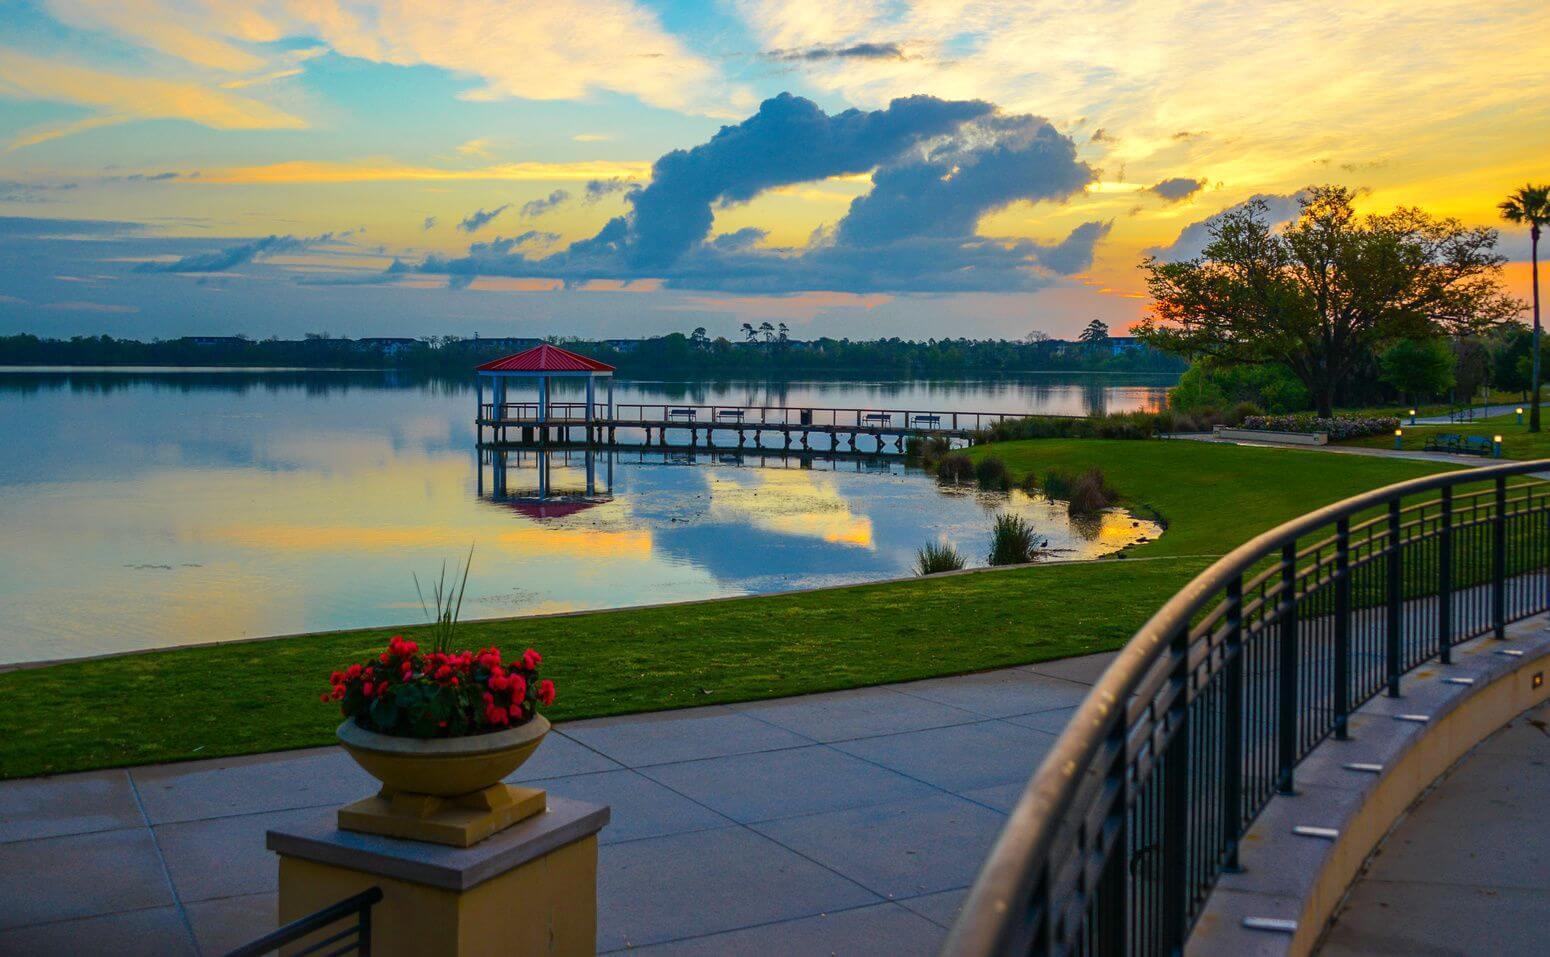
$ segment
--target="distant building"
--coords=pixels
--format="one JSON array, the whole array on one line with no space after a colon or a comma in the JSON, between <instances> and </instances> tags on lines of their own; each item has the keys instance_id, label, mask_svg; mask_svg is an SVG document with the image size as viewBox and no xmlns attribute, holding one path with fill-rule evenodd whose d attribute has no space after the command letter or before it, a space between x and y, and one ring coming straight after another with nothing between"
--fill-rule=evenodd
<instances>
[{"instance_id":1,"label":"distant building","mask_svg":"<svg viewBox=\"0 0 1550 957\"><path fill-rule=\"evenodd\" d=\"M354 340L356 347L363 350L374 351L382 355L389 356L397 355L417 345L419 341L415 338L393 337L366 337Z\"/></svg>"},{"instance_id":2,"label":"distant building","mask_svg":"<svg viewBox=\"0 0 1550 957\"><path fill-rule=\"evenodd\" d=\"M1146 344L1135 337L1127 336L1110 336L1105 341L1113 355L1119 355L1127 352L1144 350L1148 348Z\"/></svg>"},{"instance_id":3,"label":"distant building","mask_svg":"<svg viewBox=\"0 0 1550 957\"><path fill-rule=\"evenodd\" d=\"M641 340L637 339L604 339L601 344L606 345L618 352L623 353L630 353L638 350L641 344Z\"/></svg>"}]
</instances>

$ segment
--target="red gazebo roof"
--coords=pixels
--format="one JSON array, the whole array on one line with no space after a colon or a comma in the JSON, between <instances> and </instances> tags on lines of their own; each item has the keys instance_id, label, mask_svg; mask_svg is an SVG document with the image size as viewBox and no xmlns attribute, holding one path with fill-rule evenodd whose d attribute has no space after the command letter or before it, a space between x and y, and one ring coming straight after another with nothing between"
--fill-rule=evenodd
<instances>
[{"instance_id":1,"label":"red gazebo roof","mask_svg":"<svg viewBox=\"0 0 1550 957\"><path fill-rule=\"evenodd\" d=\"M522 372L531 373L594 372L613 373L615 367L550 344L545 343L528 350L478 365L477 372Z\"/></svg>"}]
</instances>

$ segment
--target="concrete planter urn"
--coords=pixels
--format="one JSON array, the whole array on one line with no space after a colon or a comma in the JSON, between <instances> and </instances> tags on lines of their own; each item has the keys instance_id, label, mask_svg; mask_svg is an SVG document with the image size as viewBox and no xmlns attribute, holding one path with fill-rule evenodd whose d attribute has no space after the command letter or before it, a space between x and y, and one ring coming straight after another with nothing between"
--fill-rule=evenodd
<instances>
[{"instance_id":1,"label":"concrete planter urn","mask_svg":"<svg viewBox=\"0 0 1550 957\"><path fill-rule=\"evenodd\" d=\"M550 729L550 723L541 715L536 715L514 728L464 737L424 739L387 735L366 729L350 718L342 722L336 733L343 747L362 768L395 793L416 793L452 798L489 787L513 772L534 753Z\"/></svg>"},{"instance_id":2,"label":"concrete planter urn","mask_svg":"<svg viewBox=\"0 0 1550 957\"><path fill-rule=\"evenodd\" d=\"M461 737L426 739L386 735L365 728L349 718L336 731L342 746L360 766L384 785L378 795L343 807L339 812L339 826L343 829L466 847L547 808L544 791L504 784L501 780L521 766L536 750L551 727L549 721L539 714L517 726L499 731Z\"/></svg>"}]
</instances>

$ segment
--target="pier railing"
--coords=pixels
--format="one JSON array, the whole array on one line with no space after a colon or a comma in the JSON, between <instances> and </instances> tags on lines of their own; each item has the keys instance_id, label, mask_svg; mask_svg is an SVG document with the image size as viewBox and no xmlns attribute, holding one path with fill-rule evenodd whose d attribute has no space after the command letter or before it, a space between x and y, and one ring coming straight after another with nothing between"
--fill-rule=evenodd
<instances>
[{"instance_id":1,"label":"pier railing","mask_svg":"<svg viewBox=\"0 0 1550 957\"><path fill-rule=\"evenodd\" d=\"M1030 413L955 411L903 408L852 408L809 406L757 406L730 404L648 403L615 403L611 417L607 403L592 403L592 421L626 428L635 425L729 429L759 427L970 432L984 429L1001 421L1024 418ZM480 419L515 424L538 423L540 407L537 402L506 402L498 410L488 402L480 408ZM587 402L549 402L545 422L555 424L582 424L588 420ZM1040 417L1071 418L1077 416L1047 416L1040 413Z\"/></svg>"},{"instance_id":2,"label":"pier railing","mask_svg":"<svg viewBox=\"0 0 1550 957\"><path fill-rule=\"evenodd\" d=\"M1347 715L1372 696L1400 694L1404 674L1431 660L1449 663L1455 644L1487 635L1503 638L1506 624L1550 609L1550 485L1530 475L1550 471L1550 460L1494 466L1416 479L1347 499L1266 531L1212 565L1164 605L1130 641L1100 678L1029 783L982 870L942 953L958 957L998 954L1179 954L1220 873L1237 867L1238 841L1275 794L1291 790L1298 763L1324 738L1348 736Z\"/></svg>"}]
</instances>

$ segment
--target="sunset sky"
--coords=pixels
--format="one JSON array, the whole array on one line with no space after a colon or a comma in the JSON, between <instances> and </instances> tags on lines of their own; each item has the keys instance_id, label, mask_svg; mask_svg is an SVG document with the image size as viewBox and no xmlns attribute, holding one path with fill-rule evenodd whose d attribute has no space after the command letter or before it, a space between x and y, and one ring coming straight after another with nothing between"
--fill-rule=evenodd
<instances>
[{"instance_id":1,"label":"sunset sky","mask_svg":"<svg viewBox=\"0 0 1550 957\"><path fill-rule=\"evenodd\" d=\"M1301 186L1328 181L1363 188L1366 209L1414 204L1476 224L1499 225L1494 205L1514 186L1550 178L1550 5L1533 2L1059 2L632 0L399 0L0 0L0 333L175 335L646 335L697 327L734 338L741 321L787 321L796 336L1069 336L1095 316L1122 328L1144 312L1138 260L1198 250L1204 219L1258 194L1289 216ZM1527 298L1527 236L1503 233L1513 292Z\"/></svg>"}]
</instances>

